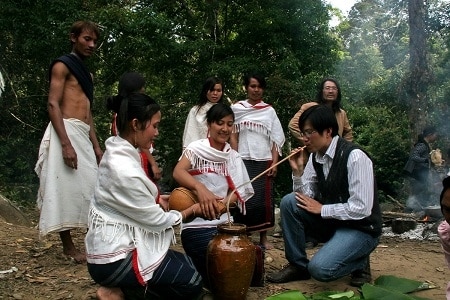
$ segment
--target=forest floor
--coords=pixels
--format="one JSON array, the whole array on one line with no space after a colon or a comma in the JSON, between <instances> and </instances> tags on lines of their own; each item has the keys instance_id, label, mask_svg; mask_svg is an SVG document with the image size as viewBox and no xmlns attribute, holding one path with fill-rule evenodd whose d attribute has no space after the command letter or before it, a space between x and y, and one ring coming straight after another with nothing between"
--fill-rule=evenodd
<instances>
[{"instance_id":1,"label":"forest floor","mask_svg":"<svg viewBox=\"0 0 450 300\"><path fill-rule=\"evenodd\" d=\"M34 225L30 227L19 226L7 223L0 219L0 299L50 299L54 300L63 299L73 299L88 300L95 299L95 292L98 287L89 276L86 266L77 264L63 256L58 234L51 234L40 241L36 225L38 214L33 210L26 213ZM432 223L415 231L397 235L393 234L388 230L383 234L380 244L371 256L372 275L374 279L382 275L393 275L430 283L434 288L414 293L417 296L429 299L445 299L445 291L450 272L445 263L443 254L436 234L430 230ZM272 284L266 282L264 287L251 287L247 295L247 300L260 300L277 293L289 290L299 290L305 295L309 295L323 291L337 291L358 290L350 286L349 277L330 283L323 283L313 280L299 281L282 284ZM266 251L266 274L277 270L286 263L284 255L282 238L277 238L270 235L269 240L275 248ZM75 231L74 236L75 242L79 245L83 245L84 233ZM307 251L311 255L320 248L316 248ZM181 251L181 245L179 241L174 247ZM4 272L13 269L10 273Z\"/></svg>"}]
</instances>

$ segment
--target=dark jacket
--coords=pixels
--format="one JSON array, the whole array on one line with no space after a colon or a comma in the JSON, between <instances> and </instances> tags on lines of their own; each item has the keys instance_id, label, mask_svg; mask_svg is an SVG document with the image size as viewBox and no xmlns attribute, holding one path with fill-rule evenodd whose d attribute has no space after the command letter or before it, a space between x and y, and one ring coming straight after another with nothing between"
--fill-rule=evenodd
<instances>
[{"instance_id":1,"label":"dark jacket","mask_svg":"<svg viewBox=\"0 0 450 300\"><path fill-rule=\"evenodd\" d=\"M318 177L318 186L319 192L318 201L325 205L326 204L346 203L350 197L349 192L348 174L347 163L349 155L351 151L360 148L354 144L347 141L340 137L337 143L335 156L327 178L325 178L321 164L317 163L315 159L315 153L312 160L314 168ZM337 227L348 227L360 230L368 233L375 237L380 236L382 231L382 223L381 212L378 200L377 193L376 182L374 182L374 195L372 211L371 215L360 220L332 220L332 223Z\"/></svg>"}]
</instances>

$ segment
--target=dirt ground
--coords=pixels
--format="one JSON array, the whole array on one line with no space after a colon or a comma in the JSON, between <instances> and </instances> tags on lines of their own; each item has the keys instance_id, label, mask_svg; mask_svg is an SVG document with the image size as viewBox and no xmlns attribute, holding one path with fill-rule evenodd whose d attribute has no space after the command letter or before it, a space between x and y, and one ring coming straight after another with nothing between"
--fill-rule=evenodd
<instances>
[{"instance_id":1,"label":"dirt ground","mask_svg":"<svg viewBox=\"0 0 450 300\"><path fill-rule=\"evenodd\" d=\"M33 224L32 228L9 224L0 219L0 299L75 299L86 300L95 299L95 292L98 286L91 280L85 265L78 265L62 255L62 250L58 235L54 234L47 236L44 240L39 240L36 226L37 212L27 212ZM376 278L381 275L394 275L416 280L429 282L434 288L415 293L417 296L430 299L445 299L445 289L450 273L446 266L439 242L434 238L409 240L398 236L388 236L384 235L378 247L371 256L372 276ZM277 293L288 290L300 290L303 294L308 295L322 291L346 291L350 289L357 290L348 285L349 277L330 283L321 283L314 280L300 281L283 284L272 284L266 283L264 287L250 288L246 300L260 300ZM276 270L286 263L284 256L282 239L270 236L270 241L275 248L266 251L266 273ZM84 233L80 231L74 233L76 243L82 246ZM2 272L14 268L18 270L10 273ZM312 255L318 248L308 251ZM181 249L180 242L174 248Z\"/></svg>"}]
</instances>

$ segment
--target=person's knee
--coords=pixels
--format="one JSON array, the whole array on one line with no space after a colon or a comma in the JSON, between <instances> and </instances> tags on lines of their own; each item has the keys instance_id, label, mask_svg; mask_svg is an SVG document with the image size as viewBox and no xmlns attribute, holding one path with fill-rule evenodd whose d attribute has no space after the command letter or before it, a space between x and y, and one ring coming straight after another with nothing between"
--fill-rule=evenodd
<instances>
[{"instance_id":1,"label":"person's knee","mask_svg":"<svg viewBox=\"0 0 450 300\"><path fill-rule=\"evenodd\" d=\"M333 268L331 268L317 261L311 260L308 265L308 270L312 278L313 278L318 281L323 282L328 282L338 279L334 276L334 272Z\"/></svg>"},{"instance_id":2,"label":"person's knee","mask_svg":"<svg viewBox=\"0 0 450 300\"><path fill-rule=\"evenodd\" d=\"M281 199L280 206L280 210L281 214L282 212L287 210L291 210L293 206L295 206L296 199L295 198L295 193L291 193L286 195Z\"/></svg>"}]
</instances>

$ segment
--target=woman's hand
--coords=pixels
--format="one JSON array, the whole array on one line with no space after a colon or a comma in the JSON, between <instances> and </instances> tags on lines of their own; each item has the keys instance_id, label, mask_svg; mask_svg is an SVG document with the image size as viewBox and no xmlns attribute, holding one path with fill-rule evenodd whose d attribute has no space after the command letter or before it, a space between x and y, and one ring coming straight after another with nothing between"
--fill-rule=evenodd
<instances>
[{"instance_id":1,"label":"woman's hand","mask_svg":"<svg viewBox=\"0 0 450 300\"><path fill-rule=\"evenodd\" d=\"M198 198L198 202L200 206L202 215L204 219L210 220L217 219L221 208L220 207L218 202L224 199L216 195L210 191L202 184L198 183L195 188L196 193Z\"/></svg>"},{"instance_id":2,"label":"woman's hand","mask_svg":"<svg viewBox=\"0 0 450 300\"><path fill-rule=\"evenodd\" d=\"M272 163L270 167L272 168L267 172L267 176L272 177L276 177L277 173L277 166L273 167L272 166L276 165L276 163Z\"/></svg>"},{"instance_id":3,"label":"woman's hand","mask_svg":"<svg viewBox=\"0 0 450 300\"><path fill-rule=\"evenodd\" d=\"M156 162L153 164L151 164L151 168L154 176L153 178L155 181L159 181L161 178L162 177L161 170Z\"/></svg>"},{"instance_id":4,"label":"woman's hand","mask_svg":"<svg viewBox=\"0 0 450 300\"><path fill-rule=\"evenodd\" d=\"M159 204L164 211L169 211L169 199L170 195L160 195L159 200Z\"/></svg>"}]
</instances>

